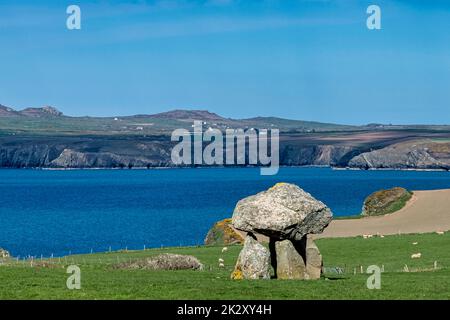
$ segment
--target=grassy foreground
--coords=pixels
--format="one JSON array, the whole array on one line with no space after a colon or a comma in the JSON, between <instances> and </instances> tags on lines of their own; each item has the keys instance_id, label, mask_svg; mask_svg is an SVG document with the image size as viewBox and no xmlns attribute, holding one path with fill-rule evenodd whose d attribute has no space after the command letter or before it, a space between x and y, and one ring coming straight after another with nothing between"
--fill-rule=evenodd
<instances>
[{"instance_id":1,"label":"grassy foreground","mask_svg":"<svg viewBox=\"0 0 450 320\"><path fill-rule=\"evenodd\" d=\"M141 251L115 252L100 254L76 255L53 260L53 267L38 266L43 262L34 260L32 267L30 261L9 261L0 266L0 299L450 299L450 232L443 235L433 234L388 236L382 238L364 239L360 238L328 239L316 240L324 259L327 275L318 281L287 281L279 280L233 281L229 278L241 247L233 246L226 252L222 254L222 247L199 247L156 249ZM162 271L116 270L111 267L117 263L167 252L194 255L205 264L205 271ZM367 290L366 282L369 275L361 273L361 265L364 272L369 265L385 266L381 278L381 290ZM76 263L81 269L81 290L67 290L66 285L67 275L66 266ZM225 268L218 268L218 258L225 259ZM420 252L423 256L419 259L411 259L411 255ZM338 266L344 273L335 273ZM433 267L437 260L437 270ZM405 272L405 264L410 272Z\"/></svg>"}]
</instances>

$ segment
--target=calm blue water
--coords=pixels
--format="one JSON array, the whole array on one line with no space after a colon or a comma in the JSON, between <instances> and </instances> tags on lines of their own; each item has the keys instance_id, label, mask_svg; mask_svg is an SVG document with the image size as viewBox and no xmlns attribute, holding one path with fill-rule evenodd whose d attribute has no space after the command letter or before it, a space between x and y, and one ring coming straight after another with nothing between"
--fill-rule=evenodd
<instances>
[{"instance_id":1,"label":"calm blue water","mask_svg":"<svg viewBox=\"0 0 450 320\"><path fill-rule=\"evenodd\" d=\"M120 249L141 249L145 246L152 247L201 244L208 230L215 221L231 216L237 200L266 189L277 182L289 182L297 184L331 207L335 215L346 215L359 213L364 199L368 194L379 189L400 186L414 190L450 188L450 172L376 171L337 171L326 168L282 168L277 176L260 176L258 168L210 169L125 170L97 170L55 171L25 170L0 170L0 246L8 250L15 256L65 255L71 253L85 253Z\"/></svg>"}]
</instances>

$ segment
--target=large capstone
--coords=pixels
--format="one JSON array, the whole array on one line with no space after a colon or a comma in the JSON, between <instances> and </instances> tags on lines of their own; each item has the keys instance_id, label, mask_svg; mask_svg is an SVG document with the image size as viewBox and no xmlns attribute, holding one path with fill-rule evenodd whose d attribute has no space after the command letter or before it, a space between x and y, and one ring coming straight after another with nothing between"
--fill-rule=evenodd
<instances>
[{"instance_id":1,"label":"large capstone","mask_svg":"<svg viewBox=\"0 0 450 320\"><path fill-rule=\"evenodd\" d=\"M239 201L233 213L232 222L234 228L244 231L254 233L259 233L277 239L289 239L295 241L300 241L308 234L315 234L322 233L324 229L332 221L332 212L325 204L317 200L308 193L295 185L286 183L278 183L270 189L249 197L243 199Z\"/></svg>"},{"instance_id":2,"label":"large capstone","mask_svg":"<svg viewBox=\"0 0 450 320\"><path fill-rule=\"evenodd\" d=\"M268 249L263 245L259 243L253 235L247 235L246 240L245 238L244 246L240 253L234 270L230 278L237 280L242 279L270 279L270 253Z\"/></svg>"}]
</instances>

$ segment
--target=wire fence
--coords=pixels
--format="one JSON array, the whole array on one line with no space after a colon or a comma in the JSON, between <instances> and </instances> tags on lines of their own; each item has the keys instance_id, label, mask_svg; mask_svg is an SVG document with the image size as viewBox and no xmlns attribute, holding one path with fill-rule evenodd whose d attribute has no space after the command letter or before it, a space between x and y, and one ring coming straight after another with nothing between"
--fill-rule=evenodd
<instances>
[{"instance_id":1,"label":"wire fence","mask_svg":"<svg viewBox=\"0 0 450 320\"><path fill-rule=\"evenodd\" d=\"M192 245L183 245L181 242L179 247L173 246L165 246L161 244L159 247L148 247L147 245L143 245L142 249L137 248L129 249L126 245L124 248L113 251L113 247L109 246L107 251L95 251L91 248L88 253L77 253L76 251L68 250L67 255L55 256L53 253L47 256L41 255L33 255L0 257L0 266L10 266L27 267L48 268L60 266L62 267L70 265L96 266L101 265L112 265L124 263L130 263L138 260L147 257L168 251L183 249L198 248L202 246L200 244Z\"/></svg>"},{"instance_id":2,"label":"wire fence","mask_svg":"<svg viewBox=\"0 0 450 320\"><path fill-rule=\"evenodd\" d=\"M16 257L0 258L0 266L31 268L65 268L71 265L76 265L88 268L111 267L134 262L147 257L153 256L171 249L178 249L175 247L170 248L146 249L146 251L134 251L126 249L118 251L111 251L100 253L95 253L84 255L80 255L46 258L42 256L38 257L32 256L22 258ZM377 265L382 273L417 272L430 272L445 269L447 267L435 260L433 263L407 264L401 264ZM323 276L327 278L346 278L363 274L367 274L367 270L370 265L351 265L333 266L325 265L322 269ZM205 264L205 271L221 270L224 271L232 271L234 267L235 259L228 259L226 264L218 253L217 264Z\"/></svg>"},{"instance_id":3,"label":"wire fence","mask_svg":"<svg viewBox=\"0 0 450 320\"><path fill-rule=\"evenodd\" d=\"M53 253L47 256L41 255L38 256L34 255L11 257L0 257L0 266L39 268L65 268L71 265L96 268L101 267L112 267L123 264L132 263L141 259L169 251L203 247L199 244L185 246L181 242L179 247L161 245L156 248L143 245L141 249L137 248L130 249L126 246L120 250L113 251L113 246L108 246L107 251L97 252L91 248L87 254L72 254L76 251L69 250L65 256L55 256ZM377 265L382 273L417 272L430 272L448 268L439 261L425 262L417 260L407 264L390 263ZM367 274L367 270L370 265L363 265L359 264L351 265L329 265L325 264L322 269L322 273L325 277L334 278L346 278L363 274ZM217 263L205 264L205 270L213 270L232 271L234 267L235 259L224 264L222 250L222 256L218 250L217 259Z\"/></svg>"}]
</instances>

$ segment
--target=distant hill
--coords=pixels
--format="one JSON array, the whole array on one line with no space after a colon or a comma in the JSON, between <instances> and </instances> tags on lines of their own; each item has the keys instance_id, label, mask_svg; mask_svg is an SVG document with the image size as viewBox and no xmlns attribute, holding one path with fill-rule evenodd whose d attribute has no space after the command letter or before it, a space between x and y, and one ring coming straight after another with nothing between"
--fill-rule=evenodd
<instances>
[{"instance_id":1,"label":"distant hill","mask_svg":"<svg viewBox=\"0 0 450 320\"><path fill-rule=\"evenodd\" d=\"M178 109L166 112L146 115L144 114L127 116L107 117L73 117L65 115L54 107L47 106L40 108L29 108L19 111L1 105L0 112L0 130L18 133L28 132L33 133L53 133L90 134L94 133L111 134L134 134L138 133L157 134L167 134L178 128L190 129L194 120L202 121L205 126L222 130L230 128L241 128L278 129L282 132L312 132L335 131L361 130L361 127L317 122L285 119L274 117L257 117L246 119L232 119L223 117L215 113L205 110L186 110Z\"/></svg>"},{"instance_id":2,"label":"distant hill","mask_svg":"<svg viewBox=\"0 0 450 320\"><path fill-rule=\"evenodd\" d=\"M317 122L313 121L295 120L281 118L275 117L256 117L242 120L243 122L251 124L256 127L269 128L283 128L289 131L314 132L321 131L341 131L346 130L353 131L362 129L362 127L356 126L338 124Z\"/></svg>"},{"instance_id":3,"label":"distant hill","mask_svg":"<svg viewBox=\"0 0 450 320\"><path fill-rule=\"evenodd\" d=\"M0 117L4 117L15 116L17 115L17 112L11 108L5 106L0 104Z\"/></svg>"},{"instance_id":4,"label":"distant hill","mask_svg":"<svg viewBox=\"0 0 450 320\"><path fill-rule=\"evenodd\" d=\"M33 117L40 117L57 116L55 117L63 116L63 113L56 109L56 108L49 106L44 106L46 107L38 108L27 108L19 112L22 115Z\"/></svg>"},{"instance_id":5,"label":"distant hill","mask_svg":"<svg viewBox=\"0 0 450 320\"><path fill-rule=\"evenodd\" d=\"M2 105L0 105L0 117L15 117L19 116L34 117L47 117L51 116L56 117L63 116L63 113L56 109L56 108L49 106L47 106L39 108L27 108L20 111L17 111L12 108Z\"/></svg>"},{"instance_id":6,"label":"distant hill","mask_svg":"<svg viewBox=\"0 0 450 320\"><path fill-rule=\"evenodd\" d=\"M215 113L210 112L206 110L182 110L178 109L171 111L165 112L152 115L148 116L151 118L165 119L186 120L203 120L203 121L207 120L214 121L222 121L227 120L220 116Z\"/></svg>"},{"instance_id":7,"label":"distant hill","mask_svg":"<svg viewBox=\"0 0 450 320\"><path fill-rule=\"evenodd\" d=\"M299 133L345 132L396 130L433 130L437 131L450 130L450 126L446 125L437 126L419 125L394 125L372 124L360 126L278 118L279 117L256 117L244 119L235 119L227 118L207 110L190 110L176 109L171 111L147 115L143 114L139 115L102 117L74 117L65 115L54 107L48 106L37 108L28 108L18 111L0 104L0 133L13 134L37 134L52 135L56 134L87 135L97 134L106 135L170 135L173 130L180 128L191 129L194 120L202 121L205 128L215 128L223 131L230 128L239 129L247 129L251 128L262 129L278 129L282 133L292 134Z\"/></svg>"}]
</instances>

